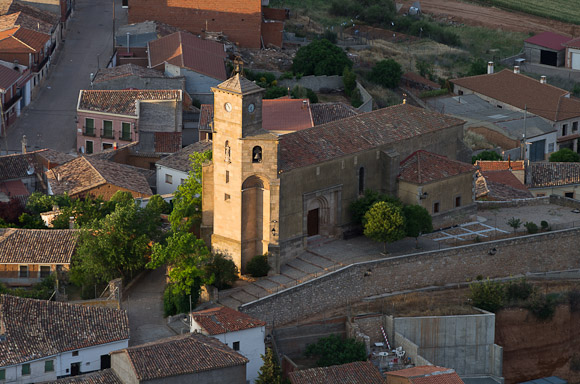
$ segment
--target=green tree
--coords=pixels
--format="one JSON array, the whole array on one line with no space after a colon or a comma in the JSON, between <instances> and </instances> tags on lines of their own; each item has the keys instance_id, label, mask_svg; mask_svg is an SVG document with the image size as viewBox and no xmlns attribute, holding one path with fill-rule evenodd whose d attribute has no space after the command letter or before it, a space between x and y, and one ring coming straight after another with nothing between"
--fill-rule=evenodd
<instances>
[{"instance_id":1,"label":"green tree","mask_svg":"<svg viewBox=\"0 0 580 384\"><path fill-rule=\"evenodd\" d=\"M384 243L386 254L386 247L387 243L392 243L405 237L405 222L401 207L391 203L381 201L374 204L364 216L364 235L376 241Z\"/></svg>"},{"instance_id":2,"label":"green tree","mask_svg":"<svg viewBox=\"0 0 580 384\"><path fill-rule=\"evenodd\" d=\"M282 384L281 373L281 369L271 348L267 348L265 355L261 355L262 361L263 359L263 364L258 373L258 378L256 379L255 384Z\"/></svg>"},{"instance_id":3,"label":"green tree","mask_svg":"<svg viewBox=\"0 0 580 384\"><path fill-rule=\"evenodd\" d=\"M381 194L369 189L365 191L363 196L356 200L351 203L349 207L351 218L353 224L358 225L362 224L365 215L372 205L380 201L384 201L400 206L402 206L401 202L396 198L385 194Z\"/></svg>"},{"instance_id":4,"label":"green tree","mask_svg":"<svg viewBox=\"0 0 580 384\"><path fill-rule=\"evenodd\" d=\"M325 39L316 40L298 50L294 59L292 67L294 73L301 73L304 75L342 75L343 71L345 67L352 68L352 61L349 60L344 50Z\"/></svg>"},{"instance_id":5,"label":"green tree","mask_svg":"<svg viewBox=\"0 0 580 384\"><path fill-rule=\"evenodd\" d=\"M356 82L357 78L355 73L349 67L345 67L342 74L342 79L345 89L345 93L347 97L351 97L352 96L352 92L356 89Z\"/></svg>"},{"instance_id":6,"label":"green tree","mask_svg":"<svg viewBox=\"0 0 580 384\"><path fill-rule=\"evenodd\" d=\"M26 204L26 210L30 212L33 215L37 215L44 212L52 211L54 204L60 207L69 206L71 205L71 198L67 195L56 195L58 196L47 195L41 192L33 192L29 197Z\"/></svg>"},{"instance_id":7,"label":"green tree","mask_svg":"<svg viewBox=\"0 0 580 384\"><path fill-rule=\"evenodd\" d=\"M185 183L180 185L175 193L173 201L173 210L170 216L171 227L174 232L178 232L182 230L187 231L191 230L194 226L201 224L202 196L202 164L206 161L212 159L212 151L207 151L202 153L196 152L190 156L191 164L191 169Z\"/></svg>"},{"instance_id":8,"label":"green tree","mask_svg":"<svg viewBox=\"0 0 580 384\"><path fill-rule=\"evenodd\" d=\"M211 259L211 254L203 240L198 239L191 233L182 231L180 232L175 232L167 239L166 244L157 243L153 245L151 260L146 266L152 270L165 265L169 266L168 278L171 289L171 293L175 296L194 295L198 297L202 284L210 284L213 282L207 279L205 272L205 266Z\"/></svg>"},{"instance_id":9,"label":"green tree","mask_svg":"<svg viewBox=\"0 0 580 384\"><path fill-rule=\"evenodd\" d=\"M517 230L522 224L521 220L517 218L513 217L508 220L507 224L514 229L514 234L515 234Z\"/></svg>"},{"instance_id":10,"label":"green tree","mask_svg":"<svg viewBox=\"0 0 580 384\"><path fill-rule=\"evenodd\" d=\"M433 64L431 61L423 60L417 60L416 64L416 68L419 72L419 74L423 77L431 76L433 71Z\"/></svg>"},{"instance_id":11,"label":"green tree","mask_svg":"<svg viewBox=\"0 0 580 384\"><path fill-rule=\"evenodd\" d=\"M319 339L317 343L311 344L308 345L305 352L305 357L318 357L316 364L320 367L344 364L359 361L366 361L367 359L366 349L364 343L350 338L344 339L334 333L332 335Z\"/></svg>"},{"instance_id":12,"label":"green tree","mask_svg":"<svg viewBox=\"0 0 580 384\"><path fill-rule=\"evenodd\" d=\"M398 86L403 72L402 73L401 65L392 59L388 59L379 61L372 69L369 76L370 80L377 84L381 85L387 88L394 88Z\"/></svg>"},{"instance_id":13,"label":"green tree","mask_svg":"<svg viewBox=\"0 0 580 384\"><path fill-rule=\"evenodd\" d=\"M494 151L483 151L476 156L472 156L472 163L475 164L478 160L487 161L501 161L502 157Z\"/></svg>"},{"instance_id":14,"label":"green tree","mask_svg":"<svg viewBox=\"0 0 580 384\"><path fill-rule=\"evenodd\" d=\"M563 148L555 152L550 155L549 160L551 162L580 162L580 155L572 150L568 148Z\"/></svg>"},{"instance_id":15,"label":"green tree","mask_svg":"<svg viewBox=\"0 0 580 384\"><path fill-rule=\"evenodd\" d=\"M470 298L474 306L491 312L495 312L501 308L502 308L505 302L505 292L504 285L498 282L491 281L487 280L470 284Z\"/></svg>"},{"instance_id":16,"label":"green tree","mask_svg":"<svg viewBox=\"0 0 580 384\"><path fill-rule=\"evenodd\" d=\"M171 211L171 205L164 200L160 195L156 194L157 195L154 195L150 198L146 208L147 209L151 210L159 215L162 214L169 214Z\"/></svg>"},{"instance_id":17,"label":"green tree","mask_svg":"<svg viewBox=\"0 0 580 384\"><path fill-rule=\"evenodd\" d=\"M467 76L473 76L485 74L487 73L487 62L484 60L480 58L475 58L477 59L472 60L470 64L470 67L467 73Z\"/></svg>"},{"instance_id":18,"label":"green tree","mask_svg":"<svg viewBox=\"0 0 580 384\"><path fill-rule=\"evenodd\" d=\"M230 288L238 278L238 269L234 262L220 253L212 255L205 269L206 273L206 279L209 281L213 281L213 285L220 290Z\"/></svg>"},{"instance_id":19,"label":"green tree","mask_svg":"<svg viewBox=\"0 0 580 384\"><path fill-rule=\"evenodd\" d=\"M414 237L416 240L416 246L418 249L418 237L422 234L428 233L433 230L432 223L432 218L428 211L424 207L417 205L408 205L403 207L403 214L405 218L405 227L406 235L410 237Z\"/></svg>"}]
</instances>

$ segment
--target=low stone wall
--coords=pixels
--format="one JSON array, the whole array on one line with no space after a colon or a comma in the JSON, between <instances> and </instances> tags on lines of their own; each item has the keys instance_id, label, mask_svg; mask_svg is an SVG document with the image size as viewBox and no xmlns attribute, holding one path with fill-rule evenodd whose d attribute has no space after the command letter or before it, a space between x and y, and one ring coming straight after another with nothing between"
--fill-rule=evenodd
<instances>
[{"instance_id":1,"label":"low stone wall","mask_svg":"<svg viewBox=\"0 0 580 384\"><path fill-rule=\"evenodd\" d=\"M398 292L432 286L441 286L451 283L462 283L481 275L493 278L537 272L543 272L574 269L580 268L580 250L577 239L580 234L580 229L568 229L531 235L428 252L419 253L354 264L293 287L240 306L241 311L278 326L357 301L369 296Z\"/></svg>"},{"instance_id":2,"label":"low stone wall","mask_svg":"<svg viewBox=\"0 0 580 384\"><path fill-rule=\"evenodd\" d=\"M364 87L357 81L356 86L360 93L362 98L363 104L356 109L360 112L371 112L373 108L373 99L372 97Z\"/></svg>"},{"instance_id":3,"label":"low stone wall","mask_svg":"<svg viewBox=\"0 0 580 384\"><path fill-rule=\"evenodd\" d=\"M321 90L340 90L344 89L344 85L342 81L342 76L335 75L329 76L324 75L320 76L308 75L310 76L304 76L299 79L284 79L278 81L278 85L282 87L289 87L292 89L294 86L299 85L303 87L311 89L315 92L321 92Z\"/></svg>"},{"instance_id":4,"label":"low stone wall","mask_svg":"<svg viewBox=\"0 0 580 384\"><path fill-rule=\"evenodd\" d=\"M476 220L478 206L475 204L471 204L465 206L453 209L452 210L435 215L432 216L432 221L433 229L437 229L449 227L455 225L459 223L463 223Z\"/></svg>"},{"instance_id":5,"label":"low stone wall","mask_svg":"<svg viewBox=\"0 0 580 384\"><path fill-rule=\"evenodd\" d=\"M549 203L552 204L558 205L575 209L580 209L580 200L578 200L558 195L550 195L549 198Z\"/></svg>"},{"instance_id":6,"label":"low stone wall","mask_svg":"<svg viewBox=\"0 0 580 384\"><path fill-rule=\"evenodd\" d=\"M291 359L302 357L305 352L307 345L317 342L320 338L335 334L342 336L346 336L346 317L339 317L319 322L295 326L279 328L275 328L272 335L276 343L276 349L279 354L287 356Z\"/></svg>"},{"instance_id":7,"label":"low stone wall","mask_svg":"<svg viewBox=\"0 0 580 384\"><path fill-rule=\"evenodd\" d=\"M518 199L507 201L476 201L478 211L479 210L506 208L532 206L543 205L556 204L561 205L558 203L553 201L551 197L542 197L522 199Z\"/></svg>"}]
</instances>

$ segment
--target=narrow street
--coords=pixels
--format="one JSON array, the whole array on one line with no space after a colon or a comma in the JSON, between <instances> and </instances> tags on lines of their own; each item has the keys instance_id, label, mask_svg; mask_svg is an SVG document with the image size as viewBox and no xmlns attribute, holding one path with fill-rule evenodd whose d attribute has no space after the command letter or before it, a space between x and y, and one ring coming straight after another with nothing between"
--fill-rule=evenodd
<instances>
[{"instance_id":1,"label":"narrow street","mask_svg":"<svg viewBox=\"0 0 580 384\"><path fill-rule=\"evenodd\" d=\"M24 109L19 119L8 130L6 142L2 142L0 146L3 155L8 147L8 153L20 152L22 135L27 135L28 150L50 148L68 153L76 151L76 106L80 89L88 89L90 85L90 74L97 71L98 65L102 68L109 62L113 49L113 1L116 1L115 10L116 26L126 23L127 10L121 8L121 0L76 0L74 14L69 24L64 43L53 56L48 78L39 87L39 91L30 105Z\"/></svg>"}]
</instances>

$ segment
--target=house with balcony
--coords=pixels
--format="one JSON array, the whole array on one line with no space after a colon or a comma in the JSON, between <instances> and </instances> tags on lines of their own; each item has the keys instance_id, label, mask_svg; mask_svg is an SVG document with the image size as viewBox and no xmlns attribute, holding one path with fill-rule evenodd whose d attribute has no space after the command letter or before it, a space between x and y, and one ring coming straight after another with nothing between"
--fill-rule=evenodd
<instances>
[{"instance_id":1,"label":"house with balcony","mask_svg":"<svg viewBox=\"0 0 580 384\"><path fill-rule=\"evenodd\" d=\"M0 4L0 15L11 15L20 13L15 24L44 33L50 34L52 42L51 47L51 51L57 48L65 37L60 15L35 6L38 2L33 3L19 0L3 0ZM5 28L13 27L15 25L4 25Z\"/></svg>"},{"instance_id":2,"label":"house with balcony","mask_svg":"<svg viewBox=\"0 0 580 384\"><path fill-rule=\"evenodd\" d=\"M183 92L179 90L80 90L77 106L77 148L80 153L92 154L133 142L139 142L143 133L150 133L145 135L154 137L156 133L171 133L182 134L182 98Z\"/></svg>"},{"instance_id":3,"label":"house with balcony","mask_svg":"<svg viewBox=\"0 0 580 384\"><path fill-rule=\"evenodd\" d=\"M35 383L52 381L69 376L75 376L104 369L111 368L111 352L128 347L129 337L129 326L127 314L125 310L24 298L8 295L0 295L0 316L1 320L0 335L0 381L11 383Z\"/></svg>"},{"instance_id":4,"label":"house with balcony","mask_svg":"<svg viewBox=\"0 0 580 384\"><path fill-rule=\"evenodd\" d=\"M4 122L0 127L0 135L4 136L5 132L2 131L13 123L20 114L21 110L22 90L18 86L22 77L26 77L30 70L26 69L20 73L18 64L14 64L14 68L10 68L0 64L0 101L2 104L2 110ZM30 99L30 83L26 82L24 91L28 93L28 102Z\"/></svg>"},{"instance_id":5,"label":"house with balcony","mask_svg":"<svg viewBox=\"0 0 580 384\"><path fill-rule=\"evenodd\" d=\"M71 259L77 246L79 231L69 229L61 230L27 229L6 228L0 230L0 281L6 285L15 286L30 286L53 274L62 274L69 270Z\"/></svg>"}]
</instances>

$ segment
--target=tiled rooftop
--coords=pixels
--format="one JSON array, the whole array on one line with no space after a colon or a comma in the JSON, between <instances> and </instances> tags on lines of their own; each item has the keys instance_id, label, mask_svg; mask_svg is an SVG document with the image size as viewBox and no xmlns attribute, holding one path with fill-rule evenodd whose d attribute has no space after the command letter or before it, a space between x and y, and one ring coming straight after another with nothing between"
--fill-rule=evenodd
<instances>
[{"instance_id":1,"label":"tiled rooftop","mask_svg":"<svg viewBox=\"0 0 580 384\"><path fill-rule=\"evenodd\" d=\"M432 81L424 77L419 74L412 72L407 72L402 75L402 80L408 79L410 81L417 83L422 84L430 88L436 89L440 89L441 87L439 84Z\"/></svg>"},{"instance_id":2,"label":"tiled rooftop","mask_svg":"<svg viewBox=\"0 0 580 384\"><path fill-rule=\"evenodd\" d=\"M108 68L99 69L93 80L94 83L106 82L111 80L125 77L134 76L142 78L162 78L167 77L161 72L153 69L147 68L142 67L134 64L125 64L119 66Z\"/></svg>"},{"instance_id":3,"label":"tiled rooftop","mask_svg":"<svg viewBox=\"0 0 580 384\"><path fill-rule=\"evenodd\" d=\"M196 312L192 312L191 315L198 324L211 335L216 335L230 332L234 332L243 330L265 326L265 322L251 317L244 313L239 312L228 307L220 307L218 308L213 308Z\"/></svg>"},{"instance_id":4,"label":"tiled rooftop","mask_svg":"<svg viewBox=\"0 0 580 384\"><path fill-rule=\"evenodd\" d=\"M350 106L340 102L330 102L328 103L320 103L310 104L310 110L312 115L312 119L315 126L324 124L356 115L360 113Z\"/></svg>"},{"instance_id":5,"label":"tiled rooftop","mask_svg":"<svg viewBox=\"0 0 580 384\"><path fill-rule=\"evenodd\" d=\"M50 39L51 38L49 34L39 32L19 26L14 27L0 32L0 50L4 50L13 53L34 53L39 52Z\"/></svg>"},{"instance_id":6,"label":"tiled rooftop","mask_svg":"<svg viewBox=\"0 0 580 384\"><path fill-rule=\"evenodd\" d=\"M381 375L378 369L369 361L359 362L351 363L326 367L314 368L298 371L291 372L289 375L290 382L293 384L358 384L381 384L385 383L385 379Z\"/></svg>"},{"instance_id":7,"label":"tiled rooftop","mask_svg":"<svg viewBox=\"0 0 580 384\"><path fill-rule=\"evenodd\" d=\"M155 153L174 153L179 151L182 147L182 132L154 132L155 138Z\"/></svg>"},{"instance_id":8,"label":"tiled rooftop","mask_svg":"<svg viewBox=\"0 0 580 384\"><path fill-rule=\"evenodd\" d=\"M0 181L7 180L31 177L32 173L43 173L43 161L48 168L49 162L51 166L62 164L73 159L73 156L50 149L44 149L31 152L24 154L16 154L0 156Z\"/></svg>"},{"instance_id":9,"label":"tiled rooftop","mask_svg":"<svg viewBox=\"0 0 580 384\"><path fill-rule=\"evenodd\" d=\"M530 175L530 182L528 186L530 188L560 186L572 184L580 184L580 163L568 162L561 163L531 163L528 170Z\"/></svg>"},{"instance_id":10,"label":"tiled rooftop","mask_svg":"<svg viewBox=\"0 0 580 384\"><path fill-rule=\"evenodd\" d=\"M150 101L157 100L161 101L172 100L180 101L182 98L181 90L81 90L80 92L77 110L93 111L107 113L137 117L137 100L146 100Z\"/></svg>"},{"instance_id":11,"label":"tiled rooftop","mask_svg":"<svg viewBox=\"0 0 580 384\"><path fill-rule=\"evenodd\" d=\"M6 15L0 16L0 30L12 28L19 25L27 29L47 34L51 34L52 25L42 20L20 11Z\"/></svg>"},{"instance_id":12,"label":"tiled rooftop","mask_svg":"<svg viewBox=\"0 0 580 384\"><path fill-rule=\"evenodd\" d=\"M219 80L227 80L225 65L226 54L223 44L216 42L199 38L190 33L180 31L153 41L148 43L149 58L149 62L151 69L157 67L165 62L182 67L188 68L194 71Z\"/></svg>"},{"instance_id":13,"label":"tiled rooftop","mask_svg":"<svg viewBox=\"0 0 580 384\"><path fill-rule=\"evenodd\" d=\"M288 131L298 131L307 128L313 127L314 125L310 111L308 100L283 98L277 99L266 99L262 101L262 128L267 130Z\"/></svg>"},{"instance_id":14,"label":"tiled rooftop","mask_svg":"<svg viewBox=\"0 0 580 384\"><path fill-rule=\"evenodd\" d=\"M473 165L449 159L447 157L422 150L418 150L401 162L399 178L405 181L418 184L422 184L444 179L464 173L472 173L475 169Z\"/></svg>"},{"instance_id":15,"label":"tiled rooftop","mask_svg":"<svg viewBox=\"0 0 580 384\"><path fill-rule=\"evenodd\" d=\"M517 178L510 170L502 170L498 171L492 171L478 172L478 177L476 181L476 198L485 198L489 200L503 201L507 201L515 199L532 198L533 196L524 185Z\"/></svg>"},{"instance_id":16,"label":"tiled rooftop","mask_svg":"<svg viewBox=\"0 0 580 384\"><path fill-rule=\"evenodd\" d=\"M191 374L247 364L249 360L216 339L200 334L188 334L168 338L114 352L126 354L131 363L134 373L140 381L161 379L172 376Z\"/></svg>"},{"instance_id":17,"label":"tiled rooftop","mask_svg":"<svg viewBox=\"0 0 580 384\"><path fill-rule=\"evenodd\" d=\"M0 14L3 15L21 12L32 17L40 20L53 26L57 25L60 21L60 16L56 14L34 7L27 4L24 4L17 0L0 0Z\"/></svg>"},{"instance_id":18,"label":"tiled rooftop","mask_svg":"<svg viewBox=\"0 0 580 384\"><path fill-rule=\"evenodd\" d=\"M547 31L545 31L534 36L527 38L525 42L554 50L558 51L566 49L565 48L564 44L571 40L570 37Z\"/></svg>"},{"instance_id":19,"label":"tiled rooftop","mask_svg":"<svg viewBox=\"0 0 580 384\"><path fill-rule=\"evenodd\" d=\"M201 141L187 146L181 149L181 150L159 160L156 164L183 172L189 172L191 169L191 164L190 155L196 152L204 152L208 151L212 149L212 143L208 141Z\"/></svg>"},{"instance_id":20,"label":"tiled rooftop","mask_svg":"<svg viewBox=\"0 0 580 384\"><path fill-rule=\"evenodd\" d=\"M228 79L222 83L218 85L218 88L228 91L240 94L249 94L265 90L258 85L242 76L240 74L236 74Z\"/></svg>"},{"instance_id":21,"label":"tiled rooftop","mask_svg":"<svg viewBox=\"0 0 580 384\"><path fill-rule=\"evenodd\" d=\"M70 264L72 256L75 250L78 239L78 231L69 229L61 230L37 229L19 229L9 228L0 234L0 264Z\"/></svg>"},{"instance_id":22,"label":"tiled rooftop","mask_svg":"<svg viewBox=\"0 0 580 384\"><path fill-rule=\"evenodd\" d=\"M50 301L23 298L7 295L0 295L0 301L1 327L7 340L0 342L0 366L12 365L53 355L63 352L129 339L129 327L127 314L124 310L120 310L91 306L87 306Z\"/></svg>"},{"instance_id":23,"label":"tiled rooftop","mask_svg":"<svg viewBox=\"0 0 580 384\"><path fill-rule=\"evenodd\" d=\"M580 116L580 100L568 96L570 92L548 84L543 84L533 78L520 74L516 74L510 70L505 69L493 74L487 74L451 80L453 83L478 93L523 110L527 107L527 111L552 121L560 121Z\"/></svg>"},{"instance_id":24,"label":"tiled rooftop","mask_svg":"<svg viewBox=\"0 0 580 384\"><path fill-rule=\"evenodd\" d=\"M21 76L21 73L13 69L0 65L0 90L4 92L8 90L11 86L15 84Z\"/></svg>"},{"instance_id":25,"label":"tiled rooftop","mask_svg":"<svg viewBox=\"0 0 580 384\"><path fill-rule=\"evenodd\" d=\"M456 372L452 369L437 366L427 365L422 366L417 366L410 368L394 371L389 371L386 375L394 376L410 378L415 377L420 377L428 375L435 373L447 373Z\"/></svg>"},{"instance_id":26,"label":"tiled rooftop","mask_svg":"<svg viewBox=\"0 0 580 384\"><path fill-rule=\"evenodd\" d=\"M464 121L438 113L405 104L394 106L372 111L311 128L287 134L280 137L280 167L284 171L324 162L333 159L387 144L396 142L454 126L462 125Z\"/></svg>"},{"instance_id":27,"label":"tiled rooftop","mask_svg":"<svg viewBox=\"0 0 580 384\"><path fill-rule=\"evenodd\" d=\"M47 381L42 384L124 384L111 368L103 370L84 374L78 376L68 377L60 379L53 381Z\"/></svg>"},{"instance_id":28,"label":"tiled rooftop","mask_svg":"<svg viewBox=\"0 0 580 384\"><path fill-rule=\"evenodd\" d=\"M152 195L151 189L145 175L137 168L100 159L86 156L82 156L61 166L52 169L46 172L46 174L54 194L62 194L66 192L71 196L87 192L91 189L108 183L128 190L148 195Z\"/></svg>"}]
</instances>

